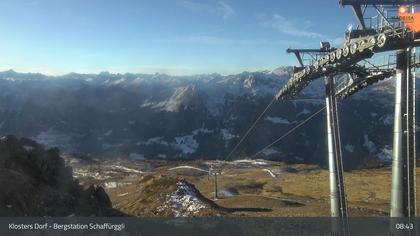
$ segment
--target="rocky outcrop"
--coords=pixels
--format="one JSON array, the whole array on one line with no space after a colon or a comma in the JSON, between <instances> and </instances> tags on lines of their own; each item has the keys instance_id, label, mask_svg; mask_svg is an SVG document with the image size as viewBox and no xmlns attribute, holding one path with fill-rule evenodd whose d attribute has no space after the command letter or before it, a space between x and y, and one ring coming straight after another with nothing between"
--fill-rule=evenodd
<instances>
[{"instance_id":1,"label":"rocky outcrop","mask_svg":"<svg viewBox=\"0 0 420 236\"><path fill-rule=\"evenodd\" d=\"M82 216L118 216L123 214L113 209L110 199L102 187L95 186L91 186L84 190L72 176L72 169L65 165L64 161L59 154L59 150L55 148L46 150L35 142L26 138L18 139L13 135L0 137L0 185L3 189L0 192L0 216L67 216L71 215Z\"/></svg>"}]
</instances>

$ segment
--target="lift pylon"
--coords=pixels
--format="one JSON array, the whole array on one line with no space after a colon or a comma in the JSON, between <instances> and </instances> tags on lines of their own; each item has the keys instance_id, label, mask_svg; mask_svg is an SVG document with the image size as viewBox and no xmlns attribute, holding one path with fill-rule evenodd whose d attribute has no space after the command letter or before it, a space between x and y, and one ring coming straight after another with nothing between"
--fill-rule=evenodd
<instances>
[{"instance_id":1,"label":"lift pylon","mask_svg":"<svg viewBox=\"0 0 420 236\"><path fill-rule=\"evenodd\" d=\"M348 216L345 207L344 185L339 185L343 174L339 172L342 167L341 159L338 120L335 97L345 98L366 87L396 73L396 84L394 122L393 161L392 166L391 217L405 217L412 218L416 216L416 204L415 191L416 187L415 174L416 145L415 134L416 130L415 119L415 82L414 67L419 67L420 63L413 61L412 49L420 45L420 30L413 26L414 18L420 14L412 12L416 4L420 4L420 0L339 0L341 6L351 6L356 16L358 25L356 29L349 28L345 33L345 40L342 46L326 52L322 52L320 57L313 58L309 64L303 65L303 60L299 60L300 67L293 71L291 78L277 94L276 99L287 99L297 95L315 79L326 77L327 95L327 119L330 173L331 199L331 216ZM392 64L380 65L369 62L377 54L396 50L396 69L388 69ZM332 76L348 73L355 78L343 87L334 89ZM301 55L296 51L288 50L297 56ZM363 62L370 64L371 68L366 67ZM411 14L406 13L411 8ZM371 13L378 14L369 17Z\"/></svg>"},{"instance_id":2,"label":"lift pylon","mask_svg":"<svg viewBox=\"0 0 420 236\"><path fill-rule=\"evenodd\" d=\"M326 105L327 127L328 160L329 168L330 192L330 203L331 217L335 217L332 227L333 233L340 235L344 235L348 228L347 221L347 205L345 192L343 175L342 154L339 127L337 104L335 93L334 77L330 75L325 77L326 95Z\"/></svg>"},{"instance_id":3,"label":"lift pylon","mask_svg":"<svg viewBox=\"0 0 420 236\"><path fill-rule=\"evenodd\" d=\"M394 125L393 159L392 166L391 212L390 213L391 217L415 217L416 213L415 174L416 161L415 130L415 77L411 67L412 49L409 48L397 51L396 79L395 98Z\"/></svg>"}]
</instances>

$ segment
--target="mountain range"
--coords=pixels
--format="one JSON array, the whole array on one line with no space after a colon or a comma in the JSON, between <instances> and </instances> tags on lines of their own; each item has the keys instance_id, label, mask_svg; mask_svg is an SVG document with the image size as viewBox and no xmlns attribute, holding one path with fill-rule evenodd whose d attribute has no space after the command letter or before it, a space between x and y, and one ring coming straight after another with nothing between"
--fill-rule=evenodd
<instances>
[{"instance_id":1,"label":"mountain range","mask_svg":"<svg viewBox=\"0 0 420 236\"><path fill-rule=\"evenodd\" d=\"M48 148L57 147L63 152L83 156L94 156L106 158L151 159L224 159L277 92L291 76L292 67L282 67L271 71L245 72L233 75L207 74L191 76L172 76L164 74L113 74L105 72L97 74L80 74L74 73L58 76L29 73L18 73L12 70L0 72L0 134L11 134L32 139ZM366 89L339 103L341 134L345 169L381 165L390 161L392 146L394 82L391 78ZM249 157L325 105L323 80L319 79L306 88L297 99L276 101L268 112L234 154L232 159ZM264 150L258 158L304 163L326 164L325 113L316 117L271 148Z\"/></svg>"}]
</instances>

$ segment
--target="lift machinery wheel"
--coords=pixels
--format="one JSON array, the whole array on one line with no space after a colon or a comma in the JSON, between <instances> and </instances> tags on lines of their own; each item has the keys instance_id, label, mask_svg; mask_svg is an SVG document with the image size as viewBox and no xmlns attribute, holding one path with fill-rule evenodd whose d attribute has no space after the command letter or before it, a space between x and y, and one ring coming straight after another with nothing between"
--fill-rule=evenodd
<instances>
[{"instance_id":1,"label":"lift machinery wheel","mask_svg":"<svg viewBox=\"0 0 420 236\"><path fill-rule=\"evenodd\" d=\"M373 48L376 44L376 40L374 36L370 37L368 40L369 47L372 51L373 49Z\"/></svg>"},{"instance_id":2,"label":"lift machinery wheel","mask_svg":"<svg viewBox=\"0 0 420 236\"><path fill-rule=\"evenodd\" d=\"M357 43L352 43L350 46L350 54L354 55L354 53L355 55L358 49L358 47Z\"/></svg>"},{"instance_id":3,"label":"lift machinery wheel","mask_svg":"<svg viewBox=\"0 0 420 236\"><path fill-rule=\"evenodd\" d=\"M387 39L386 35L383 33L382 33L378 36L376 45L380 48L384 47L386 43Z\"/></svg>"},{"instance_id":4,"label":"lift machinery wheel","mask_svg":"<svg viewBox=\"0 0 420 236\"><path fill-rule=\"evenodd\" d=\"M329 54L329 59L331 63L334 63L336 58L336 56L334 52L333 52Z\"/></svg>"},{"instance_id":5,"label":"lift machinery wheel","mask_svg":"<svg viewBox=\"0 0 420 236\"><path fill-rule=\"evenodd\" d=\"M358 47L358 51L361 52L363 52L366 47L367 42L365 40L361 40L359 43Z\"/></svg>"},{"instance_id":6,"label":"lift machinery wheel","mask_svg":"<svg viewBox=\"0 0 420 236\"><path fill-rule=\"evenodd\" d=\"M342 49L337 49L335 53L335 56L337 60L340 60L342 56Z\"/></svg>"},{"instance_id":7,"label":"lift machinery wheel","mask_svg":"<svg viewBox=\"0 0 420 236\"><path fill-rule=\"evenodd\" d=\"M319 64L317 60L313 65L316 72L317 70L318 72L319 66Z\"/></svg>"},{"instance_id":8,"label":"lift machinery wheel","mask_svg":"<svg viewBox=\"0 0 420 236\"><path fill-rule=\"evenodd\" d=\"M349 51L349 45L348 47L347 45L343 47L342 52L343 56L346 57L350 54L349 53L350 49Z\"/></svg>"}]
</instances>

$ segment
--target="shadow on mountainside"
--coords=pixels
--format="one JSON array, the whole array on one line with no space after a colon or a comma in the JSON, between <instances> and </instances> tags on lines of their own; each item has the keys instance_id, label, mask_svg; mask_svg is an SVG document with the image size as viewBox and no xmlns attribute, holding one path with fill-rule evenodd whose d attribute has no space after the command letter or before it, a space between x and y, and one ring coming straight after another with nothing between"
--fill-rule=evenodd
<instances>
[{"instance_id":1,"label":"shadow on mountainside","mask_svg":"<svg viewBox=\"0 0 420 236\"><path fill-rule=\"evenodd\" d=\"M61 217L66 216L127 216L117 210L112 208L112 204L108 196L102 187L92 185L87 188L83 188L72 176L72 169L66 166L64 161L59 155L59 150L55 148L45 150L42 146L31 140L25 138L19 139L12 135L0 137L0 185L3 189L0 193L0 216L57 216Z\"/></svg>"}]
</instances>

